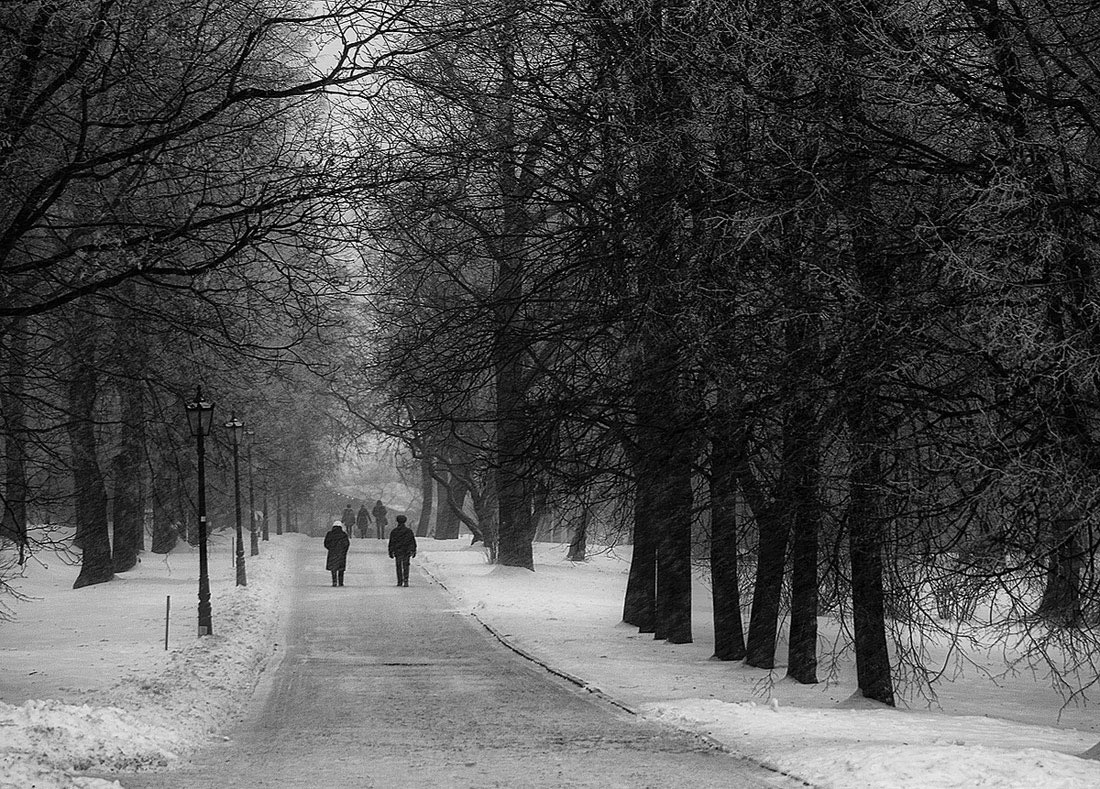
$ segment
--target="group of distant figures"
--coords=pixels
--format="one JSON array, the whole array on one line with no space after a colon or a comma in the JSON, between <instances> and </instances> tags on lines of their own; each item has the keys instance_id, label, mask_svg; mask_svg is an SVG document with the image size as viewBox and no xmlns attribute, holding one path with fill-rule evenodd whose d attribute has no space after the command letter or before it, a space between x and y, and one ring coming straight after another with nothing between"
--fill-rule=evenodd
<instances>
[{"instance_id":1,"label":"group of distant figures","mask_svg":"<svg viewBox=\"0 0 1100 789\"><path fill-rule=\"evenodd\" d=\"M388 510L381 500L377 500L372 508L368 510L365 503L361 505L357 514L352 508L350 504L346 506L340 519L344 530L350 537L357 532L360 538L369 538L371 529L371 520L373 516L375 536L378 539L385 539L388 520ZM400 520L404 520L403 516L399 516Z\"/></svg>"},{"instance_id":2,"label":"group of distant figures","mask_svg":"<svg viewBox=\"0 0 1100 789\"><path fill-rule=\"evenodd\" d=\"M373 515L377 538L384 540L388 510L379 499L369 512L363 503L357 515L348 504L340 519L334 521L331 530L325 535L324 546L327 551L326 569L332 574L332 587L344 586L344 576L351 535L356 528L361 538L366 538L370 529L370 519ZM395 526L389 534L388 555L395 560L398 586L408 587L410 559L416 555L417 544L414 533L406 524L406 515L397 515Z\"/></svg>"}]
</instances>

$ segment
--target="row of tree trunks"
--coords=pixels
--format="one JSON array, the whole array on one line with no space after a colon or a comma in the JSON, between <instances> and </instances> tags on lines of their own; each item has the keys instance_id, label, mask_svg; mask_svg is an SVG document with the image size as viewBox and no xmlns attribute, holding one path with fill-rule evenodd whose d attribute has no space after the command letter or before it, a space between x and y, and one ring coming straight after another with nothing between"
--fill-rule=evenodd
<instances>
[{"instance_id":1,"label":"row of tree trunks","mask_svg":"<svg viewBox=\"0 0 1100 789\"><path fill-rule=\"evenodd\" d=\"M1076 196L1064 161L1044 150L1046 129L1036 132L1032 125L1044 126L1046 119L1037 123L1030 112L1032 96L1021 79L1025 71L1020 55L1028 51L1014 26L1013 12L996 4L967 3L992 51L991 63L1006 109L1004 137L1008 142L1005 158L1023 180L1035 186L1029 209L1021 214L1029 226L1029 237L1049 239L1021 251L1040 265L1046 298L1044 317L1045 340L1058 350L1053 356L1052 385L1048 400L1037 404L1047 423L1038 428L1053 439L1092 476L1097 468L1095 443L1090 430L1090 396L1082 396L1075 381L1073 354L1082 344L1086 358L1095 352L1097 312L1095 305L1094 265L1088 248L1092 221ZM1046 568L1044 589L1035 614L1058 627L1077 627L1087 621L1082 606L1083 570L1095 551L1086 548L1085 529L1091 530L1075 504L1055 496L1048 504L1045 555L1039 560Z\"/></svg>"}]
</instances>

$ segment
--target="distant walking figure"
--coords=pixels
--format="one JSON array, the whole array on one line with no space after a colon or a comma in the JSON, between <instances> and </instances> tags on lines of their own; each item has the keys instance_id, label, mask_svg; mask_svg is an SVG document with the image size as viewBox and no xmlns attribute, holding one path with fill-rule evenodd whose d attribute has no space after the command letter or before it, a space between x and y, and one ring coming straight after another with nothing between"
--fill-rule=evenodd
<instances>
[{"instance_id":1,"label":"distant walking figure","mask_svg":"<svg viewBox=\"0 0 1100 789\"><path fill-rule=\"evenodd\" d=\"M333 524L331 529L324 537L324 547L328 550L326 569L330 571L332 576L332 586L343 586L346 566L346 559L350 544L349 536L342 529L341 521L337 520Z\"/></svg>"},{"instance_id":2,"label":"distant walking figure","mask_svg":"<svg viewBox=\"0 0 1100 789\"><path fill-rule=\"evenodd\" d=\"M350 539L353 529L355 522L355 514L349 502L344 510L341 518L344 530Z\"/></svg>"},{"instance_id":3,"label":"distant walking figure","mask_svg":"<svg viewBox=\"0 0 1100 789\"><path fill-rule=\"evenodd\" d=\"M361 538L367 538L370 527L370 513L364 502L359 509L355 521L356 527Z\"/></svg>"},{"instance_id":4,"label":"distant walking figure","mask_svg":"<svg viewBox=\"0 0 1100 789\"><path fill-rule=\"evenodd\" d=\"M379 498L370 512L374 516L376 528L377 538L382 540L385 536L385 527L387 523L387 509Z\"/></svg>"},{"instance_id":5,"label":"distant walking figure","mask_svg":"<svg viewBox=\"0 0 1100 789\"><path fill-rule=\"evenodd\" d=\"M415 535L411 529L406 526L406 516L400 514L396 519L396 525L389 536L388 550L389 556L395 559L397 578L397 586L408 587L410 557L415 557L417 546Z\"/></svg>"}]
</instances>

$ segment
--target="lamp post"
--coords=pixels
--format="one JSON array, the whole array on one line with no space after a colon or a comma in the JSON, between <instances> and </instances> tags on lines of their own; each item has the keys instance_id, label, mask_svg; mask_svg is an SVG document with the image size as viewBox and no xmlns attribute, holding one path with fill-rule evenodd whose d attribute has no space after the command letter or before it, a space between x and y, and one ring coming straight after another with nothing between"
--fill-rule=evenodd
<instances>
[{"instance_id":1,"label":"lamp post","mask_svg":"<svg viewBox=\"0 0 1100 789\"><path fill-rule=\"evenodd\" d=\"M235 514L236 538L235 554L236 558L236 586L247 586L246 570L244 557L241 510L239 470L239 442L244 429L243 423L235 417L235 413L231 413L231 420L223 425L230 431L232 438L234 473Z\"/></svg>"},{"instance_id":2,"label":"lamp post","mask_svg":"<svg viewBox=\"0 0 1100 789\"><path fill-rule=\"evenodd\" d=\"M252 446L254 442L255 431L251 428L245 428L244 433L247 439L247 451L248 483L250 526L250 555L255 556L259 554L259 537L256 525L252 459Z\"/></svg>"},{"instance_id":3,"label":"lamp post","mask_svg":"<svg viewBox=\"0 0 1100 789\"><path fill-rule=\"evenodd\" d=\"M195 400L185 404L185 410L191 434L196 438L198 487L199 573L198 608L198 635L203 636L212 634L212 618L207 553L207 530L205 488L204 437L212 432L213 404L202 399L201 386L197 388Z\"/></svg>"}]
</instances>

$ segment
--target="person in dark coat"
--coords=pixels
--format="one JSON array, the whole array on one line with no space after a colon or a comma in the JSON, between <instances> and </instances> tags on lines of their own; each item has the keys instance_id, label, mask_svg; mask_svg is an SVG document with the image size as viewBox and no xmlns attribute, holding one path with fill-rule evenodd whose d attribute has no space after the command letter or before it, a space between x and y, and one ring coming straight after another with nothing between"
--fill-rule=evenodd
<instances>
[{"instance_id":1,"label":"person in dark coat","mask_svg":"<svg viewBox=\"0 0 1100 789\"><path fill-rule=\"evenodd\" d=\"M364 502L357 512L355 523L360 537L365 539L368 535L370 526L370 513Z\"/></svg>"},{"instance_id":2,"label":"person in dark coat","mask_svg":"<svg viewBox=\"0 0 1100 789\"><path fill-rule=\"evenodd\" d=\"M333 523L331 530L325 535L324 546L328 552L326 567L332 574L332 586L343 586L347 554L350 547L350 540L347 534L343 531L341 522L338 520Z\"/></svg>"},{"instance_id":3,"label":"person in dark coat","mask_svg":"<svg viewBox=\"0 0 1100 789\"><path fill-rule=\"evenodd\" d=\"M344 509L341 519L343 524L343 529L349 538L352 533L355 522L355 514L349 502L349 504Z\"/></svg>"},{"instance_id":4,"label":"person in dark coat","mask_svg":"<svg viewBox=\"0 0 1100 789\"><path fill-rule=\"evenodd\" d=\"M389 537L388 550L389 556L395 559L397 578L397 586L408 586L410 558L416 555L417 545L414 533L406 524L406 516L400 515L396 517L397 522Z\"/></svg>"},{"instance_id":5,"label":"person in dark coat","mask_svg":"<svg viewBox=\"0 0 1100 789\"><path fill-rule=\"evenodd\" d=\"M370 512L374 516L378 539L383 539L385 536L385 527L387 523L387 516L388 510L379 498Z\"/></svg>"}]
</instances>

